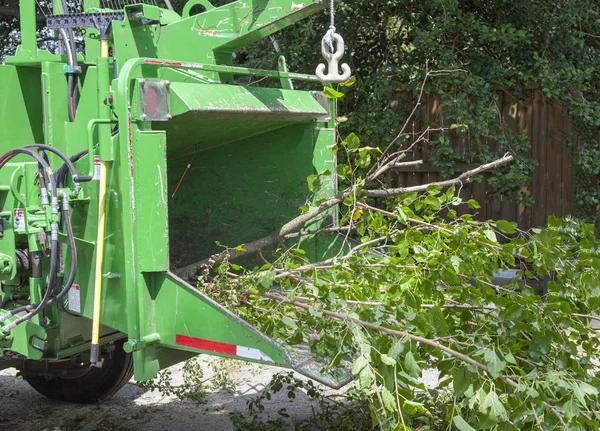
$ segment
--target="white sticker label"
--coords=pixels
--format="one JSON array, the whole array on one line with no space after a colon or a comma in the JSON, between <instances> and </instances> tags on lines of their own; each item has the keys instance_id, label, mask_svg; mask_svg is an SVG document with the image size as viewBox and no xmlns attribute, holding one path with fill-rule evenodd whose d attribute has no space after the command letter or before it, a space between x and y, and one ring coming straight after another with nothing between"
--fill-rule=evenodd
<instances>
[{"instance_id":1,"label":"white sticker label","mask_svg":"<svg viewBox=\"0 0 600 431\"><path fill-rule=\"evenodd\" d=\"M100 178L100 173L101 167L100 157L99 155L95 155L94 158L94 173L93 180L99 180Z\"/></svg>"},{"instance_id":2,"label":"white sticker label","mask_svg":"<svg viewBox=\"0 0 600 431\"><path fill-rule=\"evenodd\" d=\"M70 289L68 293L68 306L69 310L79 313L81 312L80 296L80 286L76 284L73 284Z\"/></svg>"},{"instance_id":3,"label":"white sticker label","mask_svg":"<svg viewBox=\"0 0 600 431\"><path fill-rule=\"evenodd\" d=\"M14 210L13 208L13 219L14 229L24 229L25 227L25 219L24 210L19 208L15 208Z\"/></svg>"}]
</instances>

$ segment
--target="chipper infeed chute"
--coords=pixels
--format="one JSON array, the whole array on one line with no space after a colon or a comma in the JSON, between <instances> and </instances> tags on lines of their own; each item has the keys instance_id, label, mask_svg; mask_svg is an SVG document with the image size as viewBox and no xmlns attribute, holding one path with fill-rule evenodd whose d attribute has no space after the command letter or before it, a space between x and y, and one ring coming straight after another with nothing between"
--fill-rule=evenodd
<instances>
[{"instance_id":1,"label":"chipper infeed chute","mask_svg":"<svg viewBox=\"0 0 600 431\"><path fill-rule=\"evenodd\" d=\"M288 72L282 57L276 70L255 70L233 65L232 52L323 9L318 0L249 0L214 8L207 0L192 0L181 15L155 5L84 2L80 10L68 10L68 2L55 2L47 13L47 24L59 37L57 53L38 49L35 36L36 12L34 0L21 0L22 45L0 68L0 164L0 368L17 366L34 388L53 398L90 402L112 395L130 376L133 368L137 380L153 378L159 370L200 352L287 367L318 374L320 367L309 361L295 362L288 350L201 293L199 289L175 275L178 270L222 250L219 244L235 246L263 237L298 214L300 205L335 194L334 176L309 195L306 189L306 177L328 169L334 173L334 111L314 76ZM327 252L328 244L306 243L307 254L315 259ZM237 79L244 76L264 77L269 86L239 85ZM78 36L84 27L85 51L77 52ZM315 376L337 387L341 379ZM312 90L294 89L297 81L305 81ZM197 4L205 11L191 14ZM333 223L333 213L321 223Z\"/></svg>"}]
</instances>

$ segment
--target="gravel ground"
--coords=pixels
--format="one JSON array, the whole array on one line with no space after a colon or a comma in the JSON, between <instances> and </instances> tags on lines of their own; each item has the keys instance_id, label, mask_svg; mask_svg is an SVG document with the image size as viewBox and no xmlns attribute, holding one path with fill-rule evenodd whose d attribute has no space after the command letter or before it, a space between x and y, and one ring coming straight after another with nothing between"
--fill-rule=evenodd
<instances>
[{"instance_id":1,"label":"gravel ground","mask_svg":"<svg viewBox=\"0 0 600 431\"><path fill-rule=\"evenodd\" d=\"M132 381L112 398L100 404L92 405L77 405L49 400L35 391L12 370L0 371L0 430L39 430L56 431L79 430L121 431L130 430L158 431L203 430L217 431L234 429L229 418L232 412L247 412L246 401L256 395L270 382L273 375L282 370L278 368L226 361L223 364L235 386L233 393L223 389L208 389L206 402L201 404L193 401L182 401L173 396L165 396L157 392L145 392ZM288 399L284 390L265 404L264 419L278 419L278 409L285 407L290 416L297 419L303 419L311 415L315 402L299 392L293 402ZM174 384L181 382L182 370L181 364L170 368ZM207 379L212 375L207 365L205 375ZM330 395L336 391L327 391Z\"/></svg>"},{"instance_id":2,"label":"gravel ground","mask_svg":"<svg viewBox=\"0 0 600 431\"><path fill-rule=\"evenodd\" d=\"M11 369L0 371L0 430L22 431L127 431L131 430L164 431L207 430L211 431L234 430L229 415L234 412L247 413L246 401L260 393L271 380L273 375L284 370L279 368L204 357L201 361L207 387L207 397L204 403L187 400L182 401L174 396L165 396L158 392L145 391L132 381L111 398L103 403L92 405L79 405L49 400L35 391ZM309 418L318 407L316 401L309 399L302 391L297 391L295 400L289 401L285 390L274 395L269 402L264 402L265 409L260 417L264 420L281 418L277 412L283 407L292 418L298 420ZM219 376L228 375L235 389L231 391L211 387L211 380L215 369L219 370ZM425 370L422 379L427 387L437 387L438 374L437 370ZM173 385L182 384L182 364L170 368ZM336 391L322 387L327 396L342 394L344 389ZM208 366L216 361L217 367ZM297 378L305 378L296 374Z\"/></svg>"}]
</instances>

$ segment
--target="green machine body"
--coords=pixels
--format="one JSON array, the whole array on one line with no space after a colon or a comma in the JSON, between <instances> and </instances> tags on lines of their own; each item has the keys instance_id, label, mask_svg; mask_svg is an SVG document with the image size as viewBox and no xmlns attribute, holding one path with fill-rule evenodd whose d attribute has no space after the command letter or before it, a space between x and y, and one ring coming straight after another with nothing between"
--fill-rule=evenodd
<instances>
[{"instance_id":1,"label":"green machine body","mask_svg":"<svg viewBox=\"0 0 600 431\"><path fill-rule=\"evenodd\" d=\"M63 10L59 1L45 20L62 47L57 54L38 48L36 40L36 9L34 0L21 0L21 45L0 69L0 183L0 368L17 367L32 386L52 398L93 402L111 395L134 373L135 380L150 380L162 369L197 354L208 354L292 368L311 375L314 370L298 365L286 347L280 345L202 293L195 285L176 276L176 270L221 251L219 243L235 246L265 236L296 215L303 204L335 194L335 176L323 182L318 191L307 192L306 176L326 170L334 171L334 107L313 75L289 72L282 57L274 70L256 70L233 65L232 53L324 9L319 0L248 0L214 7L206 0L191 0L180 14L148 4L131 4L119 10L104 8L96 1L84 1L80 11ZM238 84L243 76L265 77L268 86ZM326 252L327 244L306 246L314 258ZM80 394L69 381L85 382L90 395ZM84 52L76 51L76 34L83 34ZM313 375L335 387L342 383ZM298 82L310 90L295 89ZM333 223L333 215L322 223Z\"/></svg>"}]
</instances>

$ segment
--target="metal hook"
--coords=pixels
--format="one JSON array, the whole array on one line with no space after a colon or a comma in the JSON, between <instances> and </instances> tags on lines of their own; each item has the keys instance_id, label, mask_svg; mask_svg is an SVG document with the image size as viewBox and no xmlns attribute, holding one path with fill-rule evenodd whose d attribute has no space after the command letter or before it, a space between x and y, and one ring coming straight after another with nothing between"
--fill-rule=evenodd
<instances>
[{"instance_id":1,"label":"metal hook","mask_svg":"<svg viewBox=\"0 0 600 431\"><path fill-rule=\"evenodd\" d=\"M334 32L333 37L337 50L330 52L327 46L327 36L324 37L321 42L322 54L328 64L328 70L327 74L324 73L326 66L322 63L317 66L315 74L319 80L325 83L339 83L347 81L351 75L350 67L345 63L341 64L342 74L339 73L339 61L344 53L345 46L342 37Z\"/></svg>"}]
</instances>

